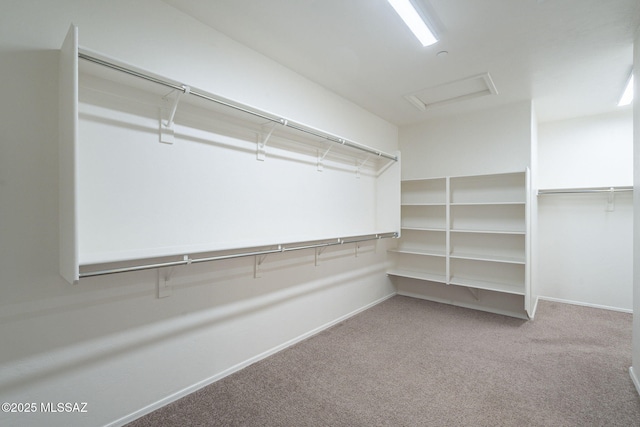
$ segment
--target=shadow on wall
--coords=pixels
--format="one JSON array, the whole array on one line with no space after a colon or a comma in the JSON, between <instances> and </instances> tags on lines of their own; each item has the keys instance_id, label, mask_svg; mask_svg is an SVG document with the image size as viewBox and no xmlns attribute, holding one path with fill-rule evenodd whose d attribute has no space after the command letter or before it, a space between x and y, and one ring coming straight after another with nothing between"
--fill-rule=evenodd
<instances>
[{"instance_id":1,"label":"shadow on wall","mask_svg":"<svg viewBox=\"0 0 640 427\"><path fill-rule=\"evenodd\" d=\"M3 78L2 95L0 99L0 128L2 132L0 143L0 289L1 295L0 304L7 304L24 299L36 282L51 281L52 277L45 278L53 265L57 265L57 236L58 208L57 204L58 116L58 51L24 51L20 52L0 52L0 74Z\"/></svg>"},{"instance_id":2,"label":"shadow on wall","mask_svg":"<svg viewBox=\"0 0 640 427\"><path fill-rule=\"evenodd\" d=\"M0 383L0 388L8 393L18 388L22 388L54 378L62 378L68 373L77 371L143 348L148 347L195 332L201 332L213 326L233 319L262 311L301 297L333 287L345 286L365 280L375 274L382 274L385 269L384 265L360 267L337 275L321 278L296 286L273 290L267 295L263 294L229 303L223 306L203 308L198 312L192 312L179 318L164 319L145 326L129 327L109 337L109 345L99 344L97 339L92 339L67 346L54 351L50 350L44 356L36 355L35 358L45 358L48 363L32 363L41 369L30 369L27 375L22 374L14 377L7 375ZM221 285L226 288L243 285L232 281ZM220 285L202 282L202 286L217 287L220 291ZM196 302L204 302L203 306L212 300L195 299ZM259 289L259 284L250 287L254 290ZM290 322L294 319L282 319L286 322Z\"/></svg>"}]
</instances>

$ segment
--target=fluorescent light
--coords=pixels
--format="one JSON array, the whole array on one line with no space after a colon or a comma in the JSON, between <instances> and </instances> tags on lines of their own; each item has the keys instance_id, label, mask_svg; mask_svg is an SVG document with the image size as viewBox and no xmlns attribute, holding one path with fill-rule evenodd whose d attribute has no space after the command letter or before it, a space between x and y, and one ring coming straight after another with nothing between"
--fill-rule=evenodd
<instances>
[{"instance_id":1,"label":"fluorescent light","mask_svg":"<svg viewBox=\"0 0 640 427\"><path fill-rule=\"evenodd\" d=\"M629 79L623 94L618 104L618 106L624 106L629 105L633 101L634 95L634 78L633 74L632 74Z\"/></svg>"},{"instance_id":2,"label":"fluorescent light","mask_svg":"<svg viewBox=\"0 0 640 427\"><path fill-rule=\"evenodd\" d=\"M437 42L437 39L420 16L409 0L387 0L422 44L424 46L428 46Z\"/></svg>"}]
</instances>

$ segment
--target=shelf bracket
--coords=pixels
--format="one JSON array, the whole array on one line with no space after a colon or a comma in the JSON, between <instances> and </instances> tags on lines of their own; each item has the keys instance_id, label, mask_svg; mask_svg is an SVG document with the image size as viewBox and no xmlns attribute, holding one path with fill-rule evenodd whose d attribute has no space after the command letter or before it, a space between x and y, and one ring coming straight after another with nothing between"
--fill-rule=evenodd
<instances>
[{"instance_id":1,"label":"shelf bracket","mask_svg":"<svg viewBox=\"0 0 640 427\"><path fill-rule=\"evenodd\" d=\"M169 109L163 108L160 109L160 142L170 144L174 144L174 120L177 107L182 95L189 94L191 90L189 86L183 85L182 87L182 91L173 90L162 98L165 102L169 102L169 96L176 92L177 93ZM165 114L167 118L165 120Z\"/></svg>"},{"instance_id":2,"label":"shelf bracket","mask_svg":"<svg viewBox=\"0 0 640 427\"><path fill-rule=\"evenodd\" d=\"M173 275L175 271L175 266L167 268L159 268L157 271L157 299L165 298L171 296L172 292L172 287L170 283ZM189 259L188 255L184 255L183 259L187 264L187 265L191 264L191 259Z\"/></svg>"},{"instance_id":3,"label":"shelf bracket","mask_svg":"<svg viewBox=\"0 0 640 427\"><path fill-rule=\"evenodd\" d=\"M170 284L171 274L172 276L173 266L167 271L163 271L163 269L157 269L157 298L160 299L168 297L172 294L172 288Z\"/></svg>"},{"instance_id":4,"label":"shelf bracket","mask_svg":"<svg viewBox=\"0 0 640 427\"><path fill-rule=\"evenodd\" d=\"M330 243L326 246L316 247L315 250L315 266L318 266L320 262L320 256L327 248L329 246L337 244L343 244L343 240L341 239L336 239L338 240L334 243Z\"/></svg>"},{"instance_id":5,"label":"shelf bracket","mask_svg":"<svg viewBox=\"0 0 640 427\"><path fill-rule=\"evenodd\" d=\"M359 165L356 159L356 177L359 178L360 178L360 170L364 164L366 164L369 159L371 155L370 153Z\"/></svg>"},{"instance_id":6,"label":"shelf bracket","mask_svg":"<svg viewBox=\"0 0 640 427\"><path fill-rule=\"evenodd\" d=\"M613 212L615 209L615 190L612 186L609 190L608 194L608 198L606 211L609 212Z\"/></svg>"},{"instance_id":7,"label":"shelf bracket","mask_svg":"<svg viewBox=\"0 0 640 427\"><path fill-rule=\"evenodd\" d=\"M267 143L275 129L276 125L281 124L279 125L287 126L288 121L280 118L278 122L272 122L266 135L263 137L259 134L259 140L257 144L257 160L264 161L266 157L266 147Z\"/></svg>"},{"instance_id":8,"label":"shelf bracket","mask_svg":"<svg viewBox=\"0 0 640 427\"><path fill-rule=\"evenodd\" d=\"M473 288L467 287L468 291L472 294L476 301L479 301L479 291L477 289Z\"/></svg>"},{"instance_id":9,"label":"shelf bracket","mask_svg":"<svg viewBox=\"0 0 640 427\"><path fill-rule=\"evenodd\" d=\"M318 155L317 168L318 171L322 172L324 168L323 162L328 153L329 153L334 146L336 142L341 142L339 143L344 144L344 140L340 139L341 140L333 141L332 143L322 156L321 157L319 153Z\"/></svg>"},{"instance_id":10,"label":"shelf bracket","mask_svg":"<svg viewBox=\"0 0 640 427\"><path fill-rule=\"evenodd\" d=\"M393 160L389 160L385 165L378 170L376 177L379 177L384 174L384 172L392 166L392 165L397 162ZM379 157L383 157L381 155L381 153Z\"/></svg>"},{"instance_id":11,"label":"shelf bracket","mask_svg":"<svg viewBox=\"0 0 640 427\"><path fill-rule=\"evenodd\" d=\"M266 259L269 254L265 254L261 255L255 255L254 258L254 278L258 278L262 277L261 275L260 268ZM278 245L278 251L283 252L283 248L282 245Z\"/></svg>"},{"instance_id":12,"label":"shelf bracket","mask_svg":"<svg viewBox=\"0 0 640 427\"><path fill-rule=\"evenodd\" d=\"M315 248L315 256L314 265L317 267L319 264L320 256L326 247L319 247Z\"/></svg>"}]
</instances>

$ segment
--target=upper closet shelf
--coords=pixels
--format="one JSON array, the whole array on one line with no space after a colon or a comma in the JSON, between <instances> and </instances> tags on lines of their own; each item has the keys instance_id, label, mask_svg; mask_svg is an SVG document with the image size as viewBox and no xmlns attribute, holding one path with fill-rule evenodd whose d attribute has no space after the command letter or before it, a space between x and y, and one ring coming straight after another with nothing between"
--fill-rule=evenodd
<instances>
[{"instance_id":1,"label":"upper closet shelf","mask_svg":"<svg viewBox=\"0 0 640 427\"><path fill-rule=\"evenodd\" d=\"M558 194L573 194L596 193L603 193L626 192L633 191L633 186L620 186L616 187L594 187L572 188L543 189L537 191L537 195Z\"/></svg>"},{"instance_id":2,"label":"upper closet shelf","mask_svg":"<svg viewBox=\"0 0 640 427\"><path fill-rule=\"evenodd\" d=\"M140 85L144 81L160 87L171 89L172 93L164 97L170 102L166 109L166 113L162 119L161 130L161 142L173 143L173 119L180 103L185 95L202 100L214 105L223 107L228 113L230 109L241 114L247 120L251 116L269 124L266 128L258 145L258 160L264 160L266 144L276 128L280 126L308 136L316 137L326 144L326 151L319 153L318 160L320 170L322 161L335 145L339 145L364 152L369 155L361 162L360 166L368 161L371 157L384 158L393 161L399 161L397 155L391 154L321 130L271 113L191 86L147 71L83 47L78 46L78 58L86 62L98 65L105 69L114 70L126 75L135 77L140 80ZM93 74L103 75L104 71L94 68L88 71ZM154 90L147 85L143 88L150 91ZM111 75L108 79L115 79Z\"/></svg>"}]
</instances>

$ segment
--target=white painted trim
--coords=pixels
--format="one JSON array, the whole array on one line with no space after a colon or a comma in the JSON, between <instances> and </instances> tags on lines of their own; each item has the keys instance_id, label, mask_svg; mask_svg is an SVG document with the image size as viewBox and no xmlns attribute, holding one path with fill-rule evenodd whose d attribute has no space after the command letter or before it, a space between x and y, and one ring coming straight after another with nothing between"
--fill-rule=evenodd
<instances>
[{"instance_id":1,"label":"white painted trim","mask_svg":"<svg viewBox=\"0 0 640 427\"><path fill-rule=\"evenodd\" d=\"M634 368L630 366L629 371L630 375L637 392L640 396L640 380L636 374Z\"/></svg>"},{"instance_id":2,"label":"white painted trim","mask_svg":"<svg viewBox=\"0 0 640 427\"><path fill-rule=\"evenodd\" d=\"M540 298L541 297L536 296L535 299L533 307L533 309L530 314L530 320L534 320Z\"/></svg>"},{"instance_id":3,"label":"white painted trim","mask_svg":"<svg viewBox=\"0 0 640 427\"><path fill-rule=\"evenodd\" d=\"M327 329L376 305L396 295L392 293L365 306L355 310L288 341L229 368L219 373L167 396L130 414L105 425L105 427L117 427L122 426L154 411L211 384L248 366L281 351Z\"/></svg>"},{"instance_id":4,"label":"white painted trim","mask_svg":"<svg viewBox=\"0 0 640 427\"><path fill-rule=\"evenodd\" d=\"M588 303L557 298L541 296L539 296L537 300L543 300L562 303L588 307L602 309L627 313L633 313L633 309L627 309L609 306Z\"/></svg>"},{"instance_id":5,"label":"white painted trim","mask_svg":"<svg viewBox=\"0 0 640 427\"><path fill-rule=\"evenodd\" d=\"M401 296L405 296L420 299L466 308L481 311L527 320L528 318L525 313L520 313L507 310L503 310L496 308L464 303L444 298L438 298L410 292L399 291L397 294Z\"/></svg>"}]
</instances>

